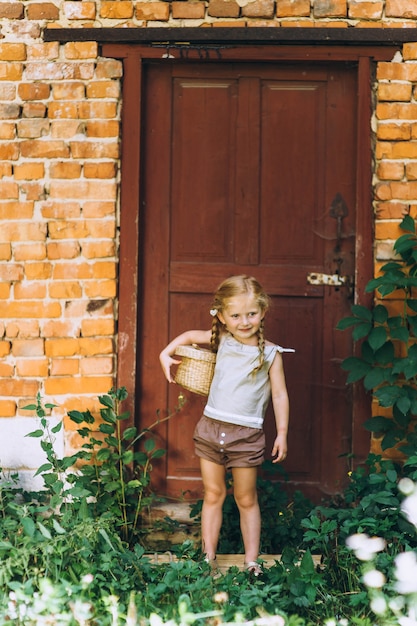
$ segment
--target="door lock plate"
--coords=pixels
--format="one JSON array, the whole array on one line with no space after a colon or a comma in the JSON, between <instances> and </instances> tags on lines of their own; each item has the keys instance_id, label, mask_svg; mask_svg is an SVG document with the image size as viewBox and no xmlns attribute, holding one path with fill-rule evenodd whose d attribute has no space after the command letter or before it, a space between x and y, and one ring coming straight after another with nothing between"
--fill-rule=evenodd
<instances>
[{"instance_id":1,"label":"door lock plate","mask_svg":"<svg viewBox=\"0 0 417 626\"><path fill-rule=\"evenodd\" d=\"M352 285L353 281L351 276L347 275L342 276L336 273L334 274L328 274L315 272L307 273L307 283L314 285L326 285L333 286L337 287L345 285Z\"/></svg>"}]
</instances>

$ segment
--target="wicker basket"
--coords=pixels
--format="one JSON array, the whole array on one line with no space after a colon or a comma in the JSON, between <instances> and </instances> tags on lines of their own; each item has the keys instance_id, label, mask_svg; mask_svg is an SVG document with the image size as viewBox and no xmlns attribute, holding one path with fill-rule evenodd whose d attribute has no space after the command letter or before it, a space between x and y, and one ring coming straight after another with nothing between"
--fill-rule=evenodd
<instances>
[{"instance_id":1,"label":"wicker basket","mask_svg":"<svg viewBox=\"0 0 417 626\"><path fill-rule=\"evenodd\" d=\"M190 391L204 396L208 395L214 372L216 357L215 352L195 346L185 345L177 347L175 354L182 357L181 364L178 366L175 377L175 382Z\"/></svg>"}]
</instances>

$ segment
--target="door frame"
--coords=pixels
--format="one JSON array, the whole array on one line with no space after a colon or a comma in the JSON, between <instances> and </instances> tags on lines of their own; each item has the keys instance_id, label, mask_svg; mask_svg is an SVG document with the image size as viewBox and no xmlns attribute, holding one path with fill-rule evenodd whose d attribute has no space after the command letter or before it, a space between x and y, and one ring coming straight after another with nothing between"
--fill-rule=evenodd
<instances>
[{"instance_id":1,"label":"door frame","mask_svg":"<svg viewBox=\"0 0 417 626\"><path fill-rule=\"evenodd\" d=\"M142 202L140 195L141 151L141 110L143 82L143 66L147 61L162 59L167 52L181 62L205 59L220 62L224 61L247 62L253 61L272 62L325 62L354 64L357 68L357 134L355 279L354 296L355 303L370 307L373 296L365 292L365 287L374 272L373 245L372 172L371 124L372 106L372 86L374 66L377 61L390 61L396 48L360 46L244 45L223 45L219 48L201 47L188 48L163 46L106 43L102 47L102 56L123 60L121 164L118 328L117 365L117 385L126 387L129 395L125 405L133 420L135 415L137 343L140 339L138 331L138 294L140 290L139 243ZM362 385L357 383L353 388L352 439L353 466L363 463L370 451L370 438L362 426L363 422L370 417L370 397L366 395Z\"/></svg>"}]
</instances>

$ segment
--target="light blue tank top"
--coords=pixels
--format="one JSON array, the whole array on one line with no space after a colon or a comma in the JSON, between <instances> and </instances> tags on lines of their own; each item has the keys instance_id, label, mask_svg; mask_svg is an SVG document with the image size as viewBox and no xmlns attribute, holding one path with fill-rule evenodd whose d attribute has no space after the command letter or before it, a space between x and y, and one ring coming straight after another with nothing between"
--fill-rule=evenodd
<instances>
[{"instance_id":1,"label":"light blue tank top","mask_svg":"<svg viewBox=\"0 0 417 626\"><path fill-rule=\"evenodd\" d=\"M264 353L265 360L261 369L254 373L254 369L259 366L259 347L239 343L232 335L226 334L221 338L217 355L214 375L204 413L207 417L225 422L258 429L262 428L266 410L270 399L271 389L269 371L277 352L295 352L291 349L286 349L276 345L265 346Z\"/></svg>"}]
</instances>

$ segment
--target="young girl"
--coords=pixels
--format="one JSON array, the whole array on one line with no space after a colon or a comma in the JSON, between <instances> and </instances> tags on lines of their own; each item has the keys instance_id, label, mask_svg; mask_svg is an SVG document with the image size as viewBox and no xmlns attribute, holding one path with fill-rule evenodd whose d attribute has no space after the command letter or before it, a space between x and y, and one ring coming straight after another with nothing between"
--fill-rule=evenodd
<instances>
[{"instance_id":1,"label":"young girl","mask_svg":"<svg viewBox=\"0 0 417 626\"><path fill-rule=\"evenodd\" d=\"M216 551L222 520L222 508L226 495L225 472L230 469L233 477L234 495L240 514L240 524L245 550L245 567L254 577L262 574L261 566L257 561L259 554L261 520L256 488L257 470L264 460L265 442L263 423L266 410L271 397L275 416L277 435L272 448L273 463L283 461L287 454L287 435L289 415L289 404L281 354L286 350L264 339L264 317L269 305L269 299L255 278L247 276L234 276L225 280L219 287L214 297L213 307L210 312L213 317L212 330L191 330L183 333L171 341L160 354L160 361L167 380L174 383L171 366L180 363L172 357L179 345L208 344L217 355L214 375L204 413L197 425L194 434L195 450L200 459L204 496L201 518L202 548L213 574L217 574Z\"/></svg>"}]
</instances>

